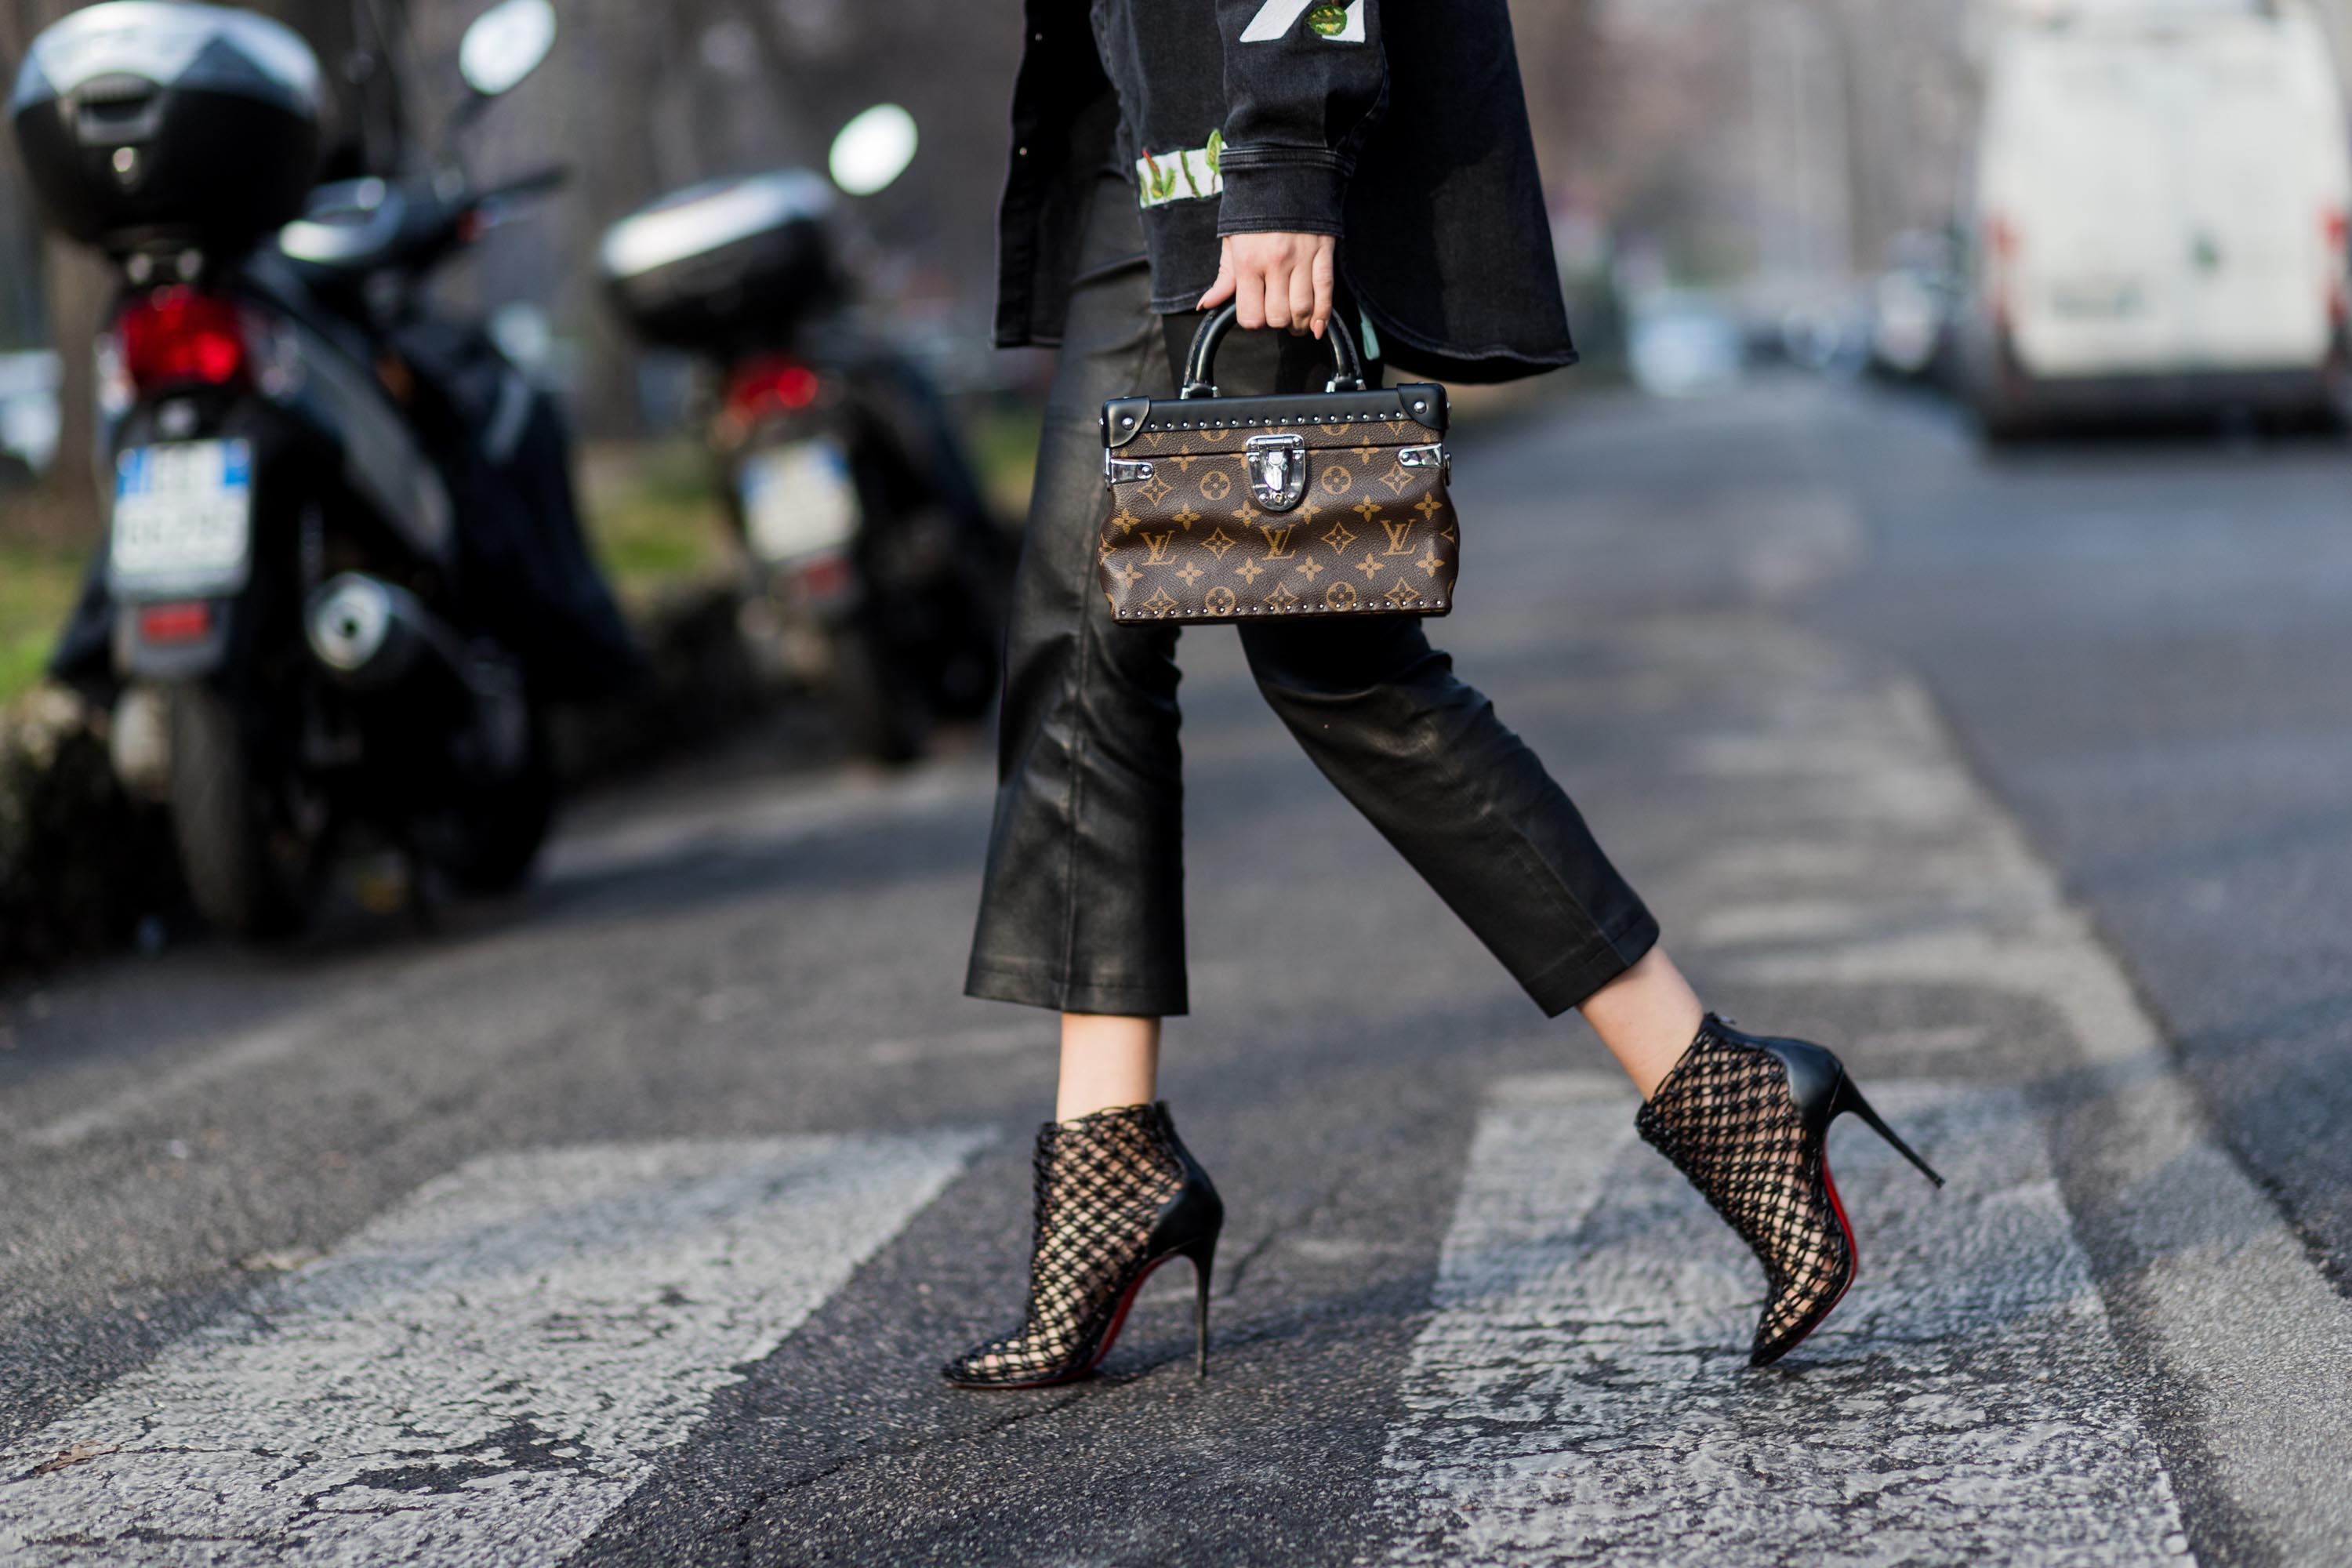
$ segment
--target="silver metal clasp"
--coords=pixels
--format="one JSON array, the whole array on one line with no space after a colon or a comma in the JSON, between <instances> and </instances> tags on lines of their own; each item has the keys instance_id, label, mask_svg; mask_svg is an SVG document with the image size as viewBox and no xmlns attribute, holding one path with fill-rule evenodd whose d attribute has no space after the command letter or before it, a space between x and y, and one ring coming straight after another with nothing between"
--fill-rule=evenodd
<instances>
[{"instance_id":1,"label":"silver metal clasp","mask_svg":"<svg viewBox=\"0 0 2352 1568\"><path fill-rule=\"evenodd\" d=\"M1450 480L1450 453L1443 443L1400 448L1397 454L1398 464L1407 469L1423 469L1436 468Z\"/></svg>"},{"instance_id":2,"label":"silver metal clasp","mask_svg":"<svg viewBox=\"0 0 2352 1568\"><path fill-rule=\"evenodd\" d=\"M1283 512L1296 508L1303 498L1307 478L1307 447L1303 437L1286 433L1249 437L1245 444L1245 464L1253 495L1268 512Z\"/></svg>"},{"instance_id":3,"label":"silver metal clasp","mask_svg":"<svg viewBox=\"0 0 2352 1568\"><path fill-rule=\"evenodd\" d=\"M1124 482L1150 480L1154 475L1154 467L1150 461L1121 459L1113 457L1106 451L1104 468L1106 486L1113 486Z\"/></svg>"}]
</instances>

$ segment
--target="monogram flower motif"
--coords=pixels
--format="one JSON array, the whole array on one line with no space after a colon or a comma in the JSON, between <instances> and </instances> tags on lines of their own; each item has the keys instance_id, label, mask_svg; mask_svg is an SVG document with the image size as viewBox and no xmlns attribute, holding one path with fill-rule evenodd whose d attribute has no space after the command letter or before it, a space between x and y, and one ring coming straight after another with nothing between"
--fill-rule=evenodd
<instances>
[{"instance_id":1,"label":"monogram flower motif","mask_svg":"<svg viewBox=\"0 0 2352 1568\"><path fill-rule=\"evenodd\" d=\"M1238 542L1219 527L1205 540L1202 542L1203 547L1212 552L1214 557L1220 560Z\"/></svg>"},{"instance_id":2,"label":"monogram flower motif","mask_svg":"<svg viewBox=\"0 0 2352 1568\"><path fill-rule=\"evenodd\" d=\"M1400 465L1392 461L1390 468L1386 473L1377 476L1379 481L1389 488L1392 494L1401 495L1403 489L1413 482L1413 476Z\"/></svg>"},{"instance_id":3,"label":"monogram flower motif","mask_svg":"<svg viewBox=\"0 0 2352 1568\"><path fill-rule=\"evenodd\" d=\"M1343 553L1347 545L1353 542L1359 536L1353 531L1347 529L1343 521L1335 521L1333 528L1321 536L1321 542L1332 547L1336 554Z\"/></svg>"},{"instance_id":4,"label":"monogram flower motif","mask_svg":"<svg viewBox=\"0 0 2352 1568\"><path fill-rule=\"evenodd\" d=\"M1198 486L1199 493L1210 501L1221 501L1232 491L1232 479L1223 468L1212 468L1205 471Z\"/></svg>"},{"instance_id":5,"label":"monogram flower motif","mask_svg":"<svg viewBox=\"0 0 2352 1568\"><path fill-rule=\"evenodd\" d=\"M1211 614L1220 616L1230 615L1236 607L1236 596L1231 589L1223 585L1218 585L1208 591L1204 597L1204 605Z\"/></svg>"},{"instance_id":6,"label":"monogram flower motif","mask_svg":"<svg viewBox=\"0 0 2352 1568\"><path fill-rule=\"evenodd\" d=\"M1177 569L1176 574L1187 584L1188 587L1206 574L1195 563L1188 560Z\"/></svg>"},{"instance_id":7,"label":"monogram flower motif","mask_svg":"<svg viewBox=\"0 0 2352 1568\"><path fill-rule=\"evenodd\" d=\"M1325 493L1336 497L1348 493L1352 488L1352 479L1344 468L1336 464L1327 464L1322 467L1318 482Z\"/></svg>"},{"instance_id":8,"label":"monogram flower motif","mask_svg":"<svg viewBox=\"0 0 2352 1568\"><path fill-rule=\"evenodd\" d=\"M1242 576L1245 582L1254 584L1256 576L1263 574L1266 569L1255 560L1245 558L1244 562L1234 568L1236 574Z\"/></svg>"}]
</instances>

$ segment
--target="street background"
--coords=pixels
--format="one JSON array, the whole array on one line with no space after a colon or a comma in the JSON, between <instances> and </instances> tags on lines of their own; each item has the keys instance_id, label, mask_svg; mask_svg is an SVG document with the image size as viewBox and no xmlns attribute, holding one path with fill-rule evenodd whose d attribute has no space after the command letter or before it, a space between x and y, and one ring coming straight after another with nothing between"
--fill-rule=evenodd
<instances>
[{"instance_id":1,"label":"street background","mask_svg":"<svg viewBox=\"0 0 2352 1568\"><path fill-rule=\"evenodd\" d=\"M1536 3L1515 7L1566 278L1592 363L1519 395L1467 397L1454 447L1465 574L1439 639L1575 795L1714 1007L1834 1047L1951 1184L1937 1193L1864 1138L1834 1138L1864 1273L1837 1316L1781 1366L1746 1371L1755 1265L1632 1130L1633 1099L1580 1022L1548 1023L1287 742L1221 628L1182 641L1193 1016L1169 1026L1165 1090L1228 1203L1209 1379L1192 1375L1188 1281L1154 1286L1097 1380L1035 1395L950 1392L932 1369L1019 1310L1031 1132L1052 1101L1053 1020L958 995L994 780L986 724L949 731L915 764L863 764L790 699L609 773L575 798L530 887L415 924L360 891L289 948L225 943L169 901L0 987L0 1563L2332 1563L2352 1550L2352 822L2351 446L2330 422L2221 405L1988 438L1950 364L1890 362L1881 283L1898 273L1956 289L1988 45L1984 13L1947 4ZM905 103L925 138L907 177L858 210L875 293L946 382L1001 505L1018 510L1038 363L983 353L990 218L1019 25L1011 6L574 3L549 66L485 132L483 163L565 150L589 171L540 226L497 237L448 286L481 310L526 306L583 433L593 530L634 611L730 570L677 413L682 368L629 345L579 263L604 223L660 190L724 168L821 159L836 125L872 101ZM0 645L20 708L96 531L64 369L53 459L0 498ZM0 343L86 340L103 287L37 232L0 159ZM447 51L468 9L412 6L423 47ZM55 11L19 1L0 57ZM2313 11L2343 61L2352 13Z\"/></svg>"}]
</instances>

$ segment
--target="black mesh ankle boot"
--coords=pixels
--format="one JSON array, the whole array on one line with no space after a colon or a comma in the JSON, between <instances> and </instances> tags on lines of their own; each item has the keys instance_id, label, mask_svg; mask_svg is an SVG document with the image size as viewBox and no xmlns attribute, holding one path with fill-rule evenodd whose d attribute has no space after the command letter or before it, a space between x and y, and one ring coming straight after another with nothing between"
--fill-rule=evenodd
<instances>
[{"instance_id":1,"label":"black mesh ankle boot","mask_svg":"<svg viewBox=\"0 0 2352 1568\"><path fill-rule=\"evenodd\" d=\"M1161 1264L1181 1255L1195 1268L1197 1360L1201 1375L1206 1374L1209 1289L1223 1206L1208 1177L1178 1138L1165 1103L1108 1110L1040 1128L1034 1153L1034 1225L1028 1307L1022 1326L1011 1334L978 1346L942 1368L947 1382L964 1388L1039 1388L1071 1381L1089 1373L1108 1352L1142 1283Z\"/></svg>"},{"instance_id":2,"label":"black mesh ankle boot","mask_svg":"<svg viewBox=\"0 0 2352 1568\"><path fill-rule=\"evenodd\" d=\"M1853 1110L1939 1187L1944 1182L1870 1107L1832 1052L1804 1041L1747 1036L1709 1013L1689 1048L1636 1115L1639 1134L1673 1162L1751 1248L1767 1270L1768 1296L1753 1342L1751 1363L1759 1367L1779 1359L1819 1326L1853 1282L1858 1270L1857 1248L1825 1159L1826 1128L1841 1113Z\"/></svg>"}]
</instances>

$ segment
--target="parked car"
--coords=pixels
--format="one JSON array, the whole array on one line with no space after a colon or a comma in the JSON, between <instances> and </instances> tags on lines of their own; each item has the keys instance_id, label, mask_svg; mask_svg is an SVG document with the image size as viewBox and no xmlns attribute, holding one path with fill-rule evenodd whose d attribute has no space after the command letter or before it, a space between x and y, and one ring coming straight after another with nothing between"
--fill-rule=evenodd
<instances>
[{"instance_id":1,"label":"parked car","mask_svg":"<svg viewBox=\"0 0 2352 1568\"><path fill-rule=\"evenodd\" d=\"M1946 234L1915 230L1902 234L1890 247L1890 265L1872 284L1868 302L1868 363L1874 374L1903 381L1943 380L1948 372L1956 325L1962 302L1953 248Z\"/></svg>"},{"instance_id":2,"label":"parked car","mask_svg":"<svg viewBox=\"0 0 2352 1568\"><path fill-rule=\"evenodd\" d=\"M1993 46L1969 224L1973 250L1963 341L1968 395L1987 431L1998 436L2062 416L2232 405L2300 414L2341 406L2348 375L2347 224L2352 195L2344 109L2321 26L2302 0L2173 0L2169 4L2045 5L2035 18L2007 23Z\"/></svg>"},{"instance_id":3,"label":"parked car","mask_svg":"<svg viewBox=\"0 0 2352 1568\"><path fill-rule=\"evenodd\" d=\"M1735 310L1714 296L1690 290L1664 289L1631 301L1626 311L1628 367L1635 384L1651 395L1675 398L1704 395L1730 389L1741 378L1748 353L1747 334Z\"/></svg>"},{"instance_id":4,"label":"parked car","mask_svg":"<svg viewBox=\"0 0 2352 1568\"><path fill-rule=\"evenodd\" d=\"M29 473L44 472L55 458L60 425L58 398L62 369L58 355L50 350L0 353L0 471L12 460Z\"/></svg>"}]
</instances>

